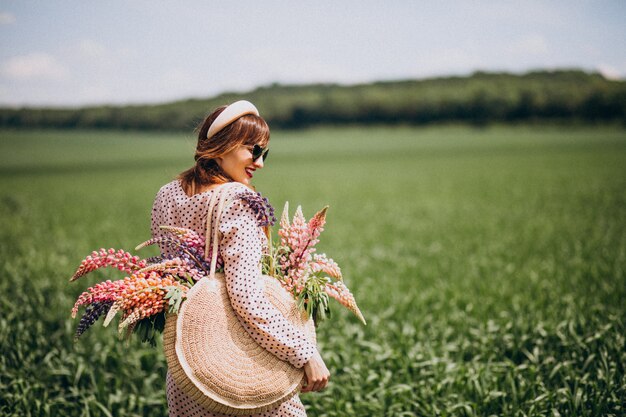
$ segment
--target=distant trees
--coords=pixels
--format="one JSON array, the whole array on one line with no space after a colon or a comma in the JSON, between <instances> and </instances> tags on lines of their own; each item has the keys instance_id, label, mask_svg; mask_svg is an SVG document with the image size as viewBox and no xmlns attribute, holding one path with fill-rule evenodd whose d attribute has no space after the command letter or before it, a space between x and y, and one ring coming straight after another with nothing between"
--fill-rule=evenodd
<instances>
[{"instance_id":1,"label":"distant trees","mask_svg":"<svg viewBox=\"0 0 626 417\"><path fill-rule=\"evenodd\" d=\"M346 86L331 84L318 84L295 86L274 84L243 94L228 93L204 100L194 99L156 105L116 106L103 106L72 109L44 108L0 109L0 127L149 129L192 130L206 113L219 105L245 98L255 103L273 128L299 128L320 124L425 124L441 122L466 122L480 125L492 122L519 122L545 120L573 120L585 122L614 121L626 123L626 82L608 80L598 74L574 70L528 72L522 75L478 72L468 77L450 77L421 80L392 81Z\"/></svg>"}]
</instances>

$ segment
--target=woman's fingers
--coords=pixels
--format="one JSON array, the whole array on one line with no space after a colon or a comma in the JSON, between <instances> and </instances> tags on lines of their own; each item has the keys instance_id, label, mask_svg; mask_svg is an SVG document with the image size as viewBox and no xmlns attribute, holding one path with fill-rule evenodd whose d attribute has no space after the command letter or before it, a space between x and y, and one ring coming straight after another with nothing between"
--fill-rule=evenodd
<instances>
[{"instance_id":1,"label":"woman's fingers","mask_svg":"<svg viewBox=\"0 0 626 417\"><path fill-rule=\"evenodd\" d=\"M326 387L328 385L329 379L328 377L319 377L319 378L309 381L307 378L306 384L301 391L301 392L306 393L304 392L320 391Z\"/></svg>"},{"instance_id":2,"label":"woman's fingers","mask_svg":"<svg viewBox=\"0 0 626 417\"><path fill-rule=\"evenodd\" d=\"M322 386L320 387L320 391L321 390L327 387L328 383L329 383L330 375L328 375L324 378Z\"/></svg>"},{"instance_id":3,"label":"woman's fingers","mask_svg":"<svg viewBox=\"0 0 626 417\"><path fill-rule=\"evenodd\" d=\"M325 387L325 383L322 381L318 381L315 386L314 390L316 391L320 391Z\"/></svg>"},{"instance_id":4,"label":"woman's fingers","mask_svg":"<svg viewBox=\"0 0 626 417\"><path fill-rule=\"evenodd\" d=\"M301 390L302 393L310 392L311 388L312 388L312 384L307 375L305 373L305 382L303 387Z\"/></svg>"},{"instance_id":5,"label":"woman's fingers","mask_svg":"<svg viewBox=\"0 0 626 417\"><path fill-rule=\"evenodd\" d=\"M328 377L326 376L324 376L317 381L315 388L316 388L315 391L320 391L326 387L328 382Z\"/></svg>"}]
</instances>

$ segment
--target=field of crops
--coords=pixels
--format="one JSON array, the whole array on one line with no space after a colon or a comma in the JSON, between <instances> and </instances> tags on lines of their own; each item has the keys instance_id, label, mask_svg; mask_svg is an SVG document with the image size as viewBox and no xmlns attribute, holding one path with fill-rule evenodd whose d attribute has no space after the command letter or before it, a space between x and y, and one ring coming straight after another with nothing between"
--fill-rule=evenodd
<instances>
[{"instance_id":1,"label":"field of crops","mask_svg":"<svg viewBox=\"0 0 626 417\"><path fill-rule=\"evenodd\" d=\"M337 260L369 323L365 327L335 303L333 321L318 328L319 347L333 376L326 391L301 396L310 416L491 416L576 416L625 415L626 398L626 131L614 128L496 127L481 130L462 127L422 128L346 128L274 133L266 168L258 173L255 186L280 210L285 200L302 205L306 216L329 203L328 225L317 248ZM116 271L97 272L71 285L68 280L83 257L100 246L130 249L149 236L150 207L157 189L190 164L195 140L189 135L145 133L1 131L0 142L0 415L41 416L166 416L164 384L166 365L161 349L117 340L115 328L92 327L77 343L72 342L76 322L69 317L74 298L89 285L106 278L122 278Z\"/></svg>"}]
</instances>

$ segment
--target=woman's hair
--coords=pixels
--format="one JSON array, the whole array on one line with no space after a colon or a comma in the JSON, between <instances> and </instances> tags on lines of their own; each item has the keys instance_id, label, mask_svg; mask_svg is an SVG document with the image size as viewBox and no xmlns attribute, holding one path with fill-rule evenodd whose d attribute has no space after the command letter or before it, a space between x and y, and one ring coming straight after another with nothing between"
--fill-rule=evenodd
<instances>
[{"instance_id":1,"label":"woman's hair","mask_svg":"<svg viewBox=\"0 0 626 417\"><path fill-rule=\"evenodd\" d=\"M263 118L252 114L242 116L207 139L207 133L212 123L227 106L221 106L208 115L201 124L197 126L198 139L195 154L195 165L178 175L183 189L187 195L191 196L201 192L203 187L212 184L218 184L233 181L219 166L216 159L224 155L241 145L252 146L256 144L265 147L269 141L270 134L268 125Z\"/></svg>"}]
</instances>

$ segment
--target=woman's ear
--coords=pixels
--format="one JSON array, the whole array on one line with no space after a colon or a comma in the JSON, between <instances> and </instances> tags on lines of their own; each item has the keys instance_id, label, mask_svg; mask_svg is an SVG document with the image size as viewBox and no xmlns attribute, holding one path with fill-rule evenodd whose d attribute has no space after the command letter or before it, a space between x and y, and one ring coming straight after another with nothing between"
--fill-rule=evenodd
<instances>
[{"instance_id":1,"label":"woman's ear","mask_svg":"<svg viewBox=\"0 0 626 417\"><path fill-rule=\"evenodd\" d=\"M222 165L221 167L222 162L222 158L220 157L216 157L215 159L214 157L214 160L218 165L221 169Z\"/></svg>"}]
</instances>

